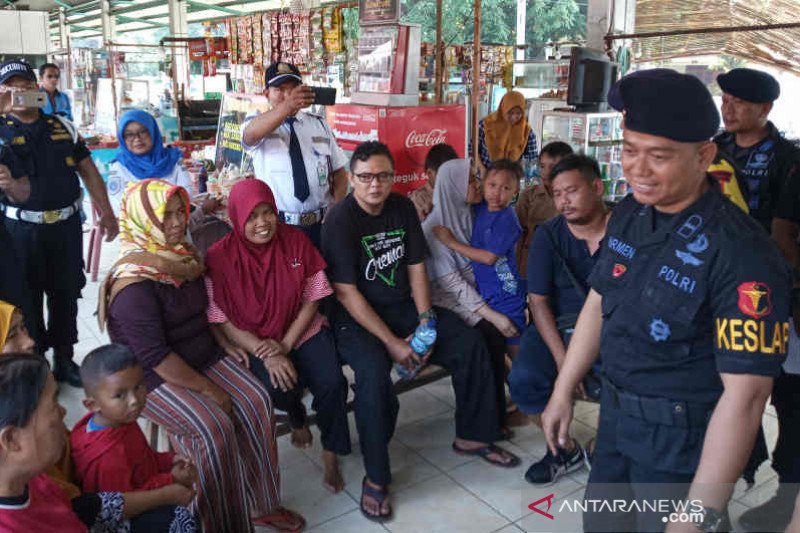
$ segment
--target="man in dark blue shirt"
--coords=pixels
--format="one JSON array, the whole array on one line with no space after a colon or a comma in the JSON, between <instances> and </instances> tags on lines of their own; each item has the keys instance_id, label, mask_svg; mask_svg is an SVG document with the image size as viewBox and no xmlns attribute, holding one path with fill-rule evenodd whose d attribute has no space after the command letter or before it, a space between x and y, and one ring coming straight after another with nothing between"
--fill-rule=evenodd
<instances>
[{"instance_id":1,"label":"man in dark blue shirt","mask_svg":"<svg viewBox=\"0 0 800 533\"><path fill-rule=\"evenodd\" d=\"M795 271L795 284L800 283L800 249L798 242L800 231L800 148L783 137L768 117L780 93L780 86L772 76L762 71L740 68L718 76L717 81L722 91L722 115L726 132L714 138L720 150L735 162L738 167L737 176L746 196L751 215L770 233ZM779 488L775 496L763 504L744 513L740 519L740 524L749 529L783 530L789 520L800 481L800 458L797 451L800 446L800 374L796 374L798 362L790 359L776 381L771 400L775 407L778 420L779 436L772 458L772 467L778 474ZM767 458L766 443L761 448L751 461L754 468Z\"/></svg>"},{"instance_id":2,"label":"man in dark blue shirt","mask_svg":"<svg viewBox=\"0 0 800 533\"><path fill-rule=\"evenodd\" d=\"M584 155L568 155L553 168L550 186L556 207L561 214L539 226L533 236L527 261L528 301L533 321L523 334L519 353L513 364L509 378L509 383L512 399L525 414L533 415L536 423L548 400L559 370L563 364L567 346L577 318L589 289L587 280L596 261L598 248L605 233L608 212L603 202L603 187L597 162ZM552 483L566 473L582 468L587 462L585 453L577 441L571 439L557 454L547 453L544 458L529 468L524 477L533 484Z\"/></svg>"},{"instance_id":3,"label":"man in dark blue shirt","mask_svg":"<svg viewBox=\"0 0 800 533\"><path fill-rule=\"evenodd\" d=\"M100 226L109 241L118 233L117 222L110 205L104 183L91 158L88 150L72 124L64 118L44 114L36 107L29 107L24 96L38 95L35 73L27 63L12 59L0 65L0 142L5 146L0 161L10 171L0 176L0 205L5 215L5 227L11 236L30 292L31 308L25 320L37 343L37 350L42 354L51 346L54 350L54 374L57 380L80 386L78 367L72 360L73 346L77 341L77 302L85 282L82 254L82 228L79 212L81 205L80 175L95 205L101 213ZM44 321L43 308L45 294L48 307L47 325Z\"/></svg>"},{"instance_id":4,"label":"man in dark blue shirt","mask_svg":"<svg viewBox=\"0 0 800 533\"><path fill-rule=\"evenodd\" d=\"M586 531L717 531L721 526L733 487L749 457L772 386L788 351L790 273L777 247L759 225L723 196L706 171L717 153L711 138L719 126L719 114L707 88L695 77L660 68L650 75L628 76L615 84L609 94L609 104L625 113L622 166L632 193L614 208L597 263L589 280L591 289L583 307L550 400L542 416L548 446L554 451L568 439L574 389L600 355L604 377L597 440L585 499L627 503L587 508L583 523ZM668 502L687 503L685 516ZM641 507L641 501L660 501L668 504Z\"/></svg>"}]
</instances>

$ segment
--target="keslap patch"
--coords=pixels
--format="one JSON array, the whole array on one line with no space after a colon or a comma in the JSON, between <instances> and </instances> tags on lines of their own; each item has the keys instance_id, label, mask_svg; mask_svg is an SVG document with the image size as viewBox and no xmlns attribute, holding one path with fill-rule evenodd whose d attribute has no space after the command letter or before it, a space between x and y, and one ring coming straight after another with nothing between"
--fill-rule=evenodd
<instances>
[{"instance_id":1,"label":"keslap patch","mask_svg":"<svg viewBox=\"0 0 800 533\"><path fill-rule=\"evenodd\" d=\"M769 286L762 282L746 282L741 284L737 287L738 295L738 305L739 309L742 313L755 319L761 318L770 314L772 310L771 295L771 290Z\"/></svg>"},{"instance_id":2,"label":"keslap patch","mask_svg":"<svg viewBox=\"0 0 800 533\"><path fill-rule=\"evenodd\" d=\"M620 278L621 276L625 274L627 270L627 266L623 264L619 263L615 263L612 269L612 277L616 279Z\"/></svg>"}]
</instances>

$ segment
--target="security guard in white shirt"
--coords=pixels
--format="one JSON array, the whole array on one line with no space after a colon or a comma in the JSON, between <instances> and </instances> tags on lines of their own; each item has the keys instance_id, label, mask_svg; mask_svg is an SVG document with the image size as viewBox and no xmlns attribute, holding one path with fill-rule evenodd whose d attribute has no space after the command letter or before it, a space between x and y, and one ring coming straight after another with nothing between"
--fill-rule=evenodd
<instances>
[{"instance_id":1,"label":"security guard in white shirt","mask_svg":"<svg viewBox=\"0 0 800 533\"><path fill-rule=\"evenodd\" d=\"M269 185L275 196L282 222L298 227L320 248L321 223L327 209L346 195L347 181L346 170L347 158L337 143L324 118L301 110L312 104L315 95L310 87L303 85L299 70L292 64L282 62L270 64L266 72L267 94L271 107L269 111L248 117L243 125L242 147L252 156L256 177Z\"/></svg>"}]
</instances>

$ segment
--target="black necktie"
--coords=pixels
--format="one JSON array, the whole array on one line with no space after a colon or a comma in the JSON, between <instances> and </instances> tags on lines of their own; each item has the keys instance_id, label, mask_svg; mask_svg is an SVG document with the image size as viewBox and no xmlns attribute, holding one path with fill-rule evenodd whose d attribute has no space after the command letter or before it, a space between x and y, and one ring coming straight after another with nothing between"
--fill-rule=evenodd
<instances>
[{"instance_id":1,"label":"black necktie","mask_svg":"<svg viewBox=\"0 0 800 533\"><path fill-rule=\"evenodd\" d=\"M293 125L297 117L288 117L286 120L289 126L290 134L290 157L291 161L294 186L294 196L302 202L306 200L310 194L308 179L299 141L295 132Z\"/></svg>"}]
</instances>

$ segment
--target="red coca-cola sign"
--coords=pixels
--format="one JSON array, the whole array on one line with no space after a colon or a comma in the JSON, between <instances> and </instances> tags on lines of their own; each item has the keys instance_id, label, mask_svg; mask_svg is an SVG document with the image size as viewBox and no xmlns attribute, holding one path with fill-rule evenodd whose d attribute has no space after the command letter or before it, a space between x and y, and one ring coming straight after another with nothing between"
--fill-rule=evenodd
<instances>
[{"instance_id":1,"label":"red coca-cola sign","mask_svg":"<svg viewBox=\"0 0 800 533\"><path fill-rule=\"evenodd\" d=\"M424 161L431 147L440 143L446 143L452 146L462 158L466 152L466 108L462 105L403 107L386 107L349 104L326 107L328 121L340 145L346 150L352 151L360 142L376 138L389 146L395 161L395 177L393 191L405 194L425 184Z\"/></svg>"},{"instance_id":2,"label":"red coca-cola sign","mask_svg":"<svg viewBox=\"0 0 800 533\"><path fill-rule=\"evenodd\" d=\"M447 137L447 129L433 129L427 132L418 132L415 130L410 131L406 137L405 144L406 148L425 147L431 147L437 144L446 143Z\"/></svg>"}]
</instances>

